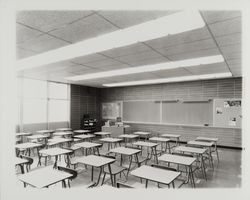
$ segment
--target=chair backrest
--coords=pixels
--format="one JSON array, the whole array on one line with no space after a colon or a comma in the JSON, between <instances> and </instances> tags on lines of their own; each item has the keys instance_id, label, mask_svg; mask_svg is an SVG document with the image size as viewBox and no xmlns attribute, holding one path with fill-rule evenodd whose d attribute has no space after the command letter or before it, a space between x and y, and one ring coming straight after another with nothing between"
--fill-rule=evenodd
<instances>
[{"instance_id":1,"label":"chair backrest","mask_svg":"<svg viewBox=\"0 0 250 200\"><path fill-rule=\"evenodd\" d=\"M73 179L77 177L77 171L66 167L58 166L57 168L58 170L66 172L72 174L72 178L71 176L70 179Z\"/></svg>"},{"instance_id":2,"label":"chair backrest","mask_svg":"<svg viewBox=\"0 0 250 200\"><path fill-rule=\"evenodd\" d=\"M172 152L172 155L176 155L188 157L193 157L193 155L189 154L180 153L176 152Z\"/></svg>"},{"instance_id":3,"label":"chair backrest","mask_svg":"<svg viewBox=\"0 0 250 200\"><path fill-rule=\"evenodd\" d=\"M113 159L117 159L116 158L115 156L105 155L100 155L100 156Z\"/></svg>"},{"instance_id":4,"label":"chair backrest","mask_svg":"<svg viewBox=\"0 0 250 200\"><path fill-rule=\"evenodd\" d=\"M156 164L152 164L151 167L153 167L167 170L174 171L178 171L174 168L173 168L161 165Z\"/></svg>"},{"instance_id":5,"label":"chair backrest","mask_svg":"<svg viewBox=\"0 0 250 200\"><path fill-rule=\"evenodd\" d=\"M21 155L19 156L22 158L28 160L28 165L32 165L33 163L33 158L27 156Z\"/></svg>"}]
</instances>

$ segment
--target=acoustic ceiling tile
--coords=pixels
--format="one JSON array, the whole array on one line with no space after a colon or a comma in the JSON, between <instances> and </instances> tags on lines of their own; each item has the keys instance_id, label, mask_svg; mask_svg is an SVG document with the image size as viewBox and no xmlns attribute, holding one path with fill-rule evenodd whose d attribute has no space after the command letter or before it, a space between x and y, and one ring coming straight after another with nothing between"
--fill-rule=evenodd
<instances>
[{"instance_id":1,"label":"acoustic ceiling tile","mask_svg":"<svg viewBox=\"0 0 250 200\"><path fill-rule=\"evenodd\" d=\"M80 19L89 15L93 12L91 11L46 11L42 11L36 10L38 11L21 11L17 12L17 17L16 21L27 25L39 30L46 32L59 28L79 19Z\"/></svg>"},{"instance_id":2,"label":"acoustic ceiling tile","mask_svg":"<svg viewBox=\"0 0 250 200\"><path fill-rule=\"evenodd\" d=\"M190 31L185 32L160 38L144 42L147 44L152 47L156 49L164 48L174 46L180 44L192 42L199 40L207 39L211 38L211 35L206 27L202 28L201 28Z\"/></svg>"},{"instance_id":3,"label":"acoustic ceiling tile","mask_svg":"<svg viewBox=\"0 0 250 200\"><path fill-rule=\"evenodd\" d=\"M235 34L231 34L223 36L217 37L215 38L217 42L220 47L223 46L225 46L235 44L241 44L241 33L237 33Z\"/></svg>"},{"instance_id":4,"label":"acoustic ceiling tile","mask_svg":"<svg viewBox=\"0 0 250 200\"><path fill-rule=\"evenodd\" d=\"M204 39L206 40L201 40L192 42L190 43L186 43L170 47L162 49L157 49L158 51L167 56L171 55L180 54L187 52L191 52L200 50L205 49L216 48L216 45L213 39Z\"/></svg>"},{"instance_id":5,"label":"acoustic ceiling tile","mask_svg":"<svg viewBox=\"0 0 250 200\"><path fill-rule=\"evenodd\" d=\"M30 28L19 24L17 22L16 24L16 43L19 44L26 41L36 37L42 34L41 32Z\"/></svg>"},{"instance_id":6,"label":"acoustic ceiling tile","mask_svg":"<svg viewBox=\"0 0 250 200\"><path fill-rule=\"evenodd\" d=\"M210 28L212 33L215 37L217 36L221 36L227 34L240 33L241 31L241 19L239 16L238 18L234 18L229 20L224 21L212 24L209 25Z\"/></svg>"},{"instance_id":7,"label":"acoustic ceiling tile","mask_svg":"<svg viewBox=\"0 0 250 200\"><path fill-rule=\"evenodd\" d=\"M103 68L116 65L121 65L121 63L115 60L111 59L106 59L104 60L98 61L85 64L86 66L96 68Z\"/></svg>"},{"instance_id":8,"label":"acoustic ceiling tile","mask_svg":"<svg viewBox=\"0 0 250 200\"><path fill-rule=\"evenodd\" d=\"M223 10L225 11L219 10L221 11L201 11L202 14L206 22L209 24L221 21L225 21L225 20L237 17L240 17L241 15L241 11L234 11L228 10L230 11Z\"/></svg>"},{"instance_id":9,"label":"acoustic ceiling tile","mask_svg":"<svg viewBox=\"0 0 250 200\"><path fill-rule=\"evenodd\" d=\"M241 56L241 52L223 52L223 56L226 60L237 59L241 59L242 57Z\"/></svg>"},{"instance_id":10,"label":"acoustic ceiling tile","mask_svg":"<svg viewBox=\"0 0 250 200\"><path fill-rule=\"evenodd\" d=\"M36 53L36 52L20 48L16 48L16 59L22 59L27 57L32 56L38 53Z\"/></svg>"},{"instance_id":11,"label":"acoustic ceiling tile","mask_svg":"<svg viewBox=\"0 0 250 200\"><path fill-rule=\"evenodd\" d=\"M177 68L177 69L161 70L162 71L151 72L161 78L167 78L181 76L183 76L192 75L188 72L190 71L188 71L183 68Z\"/></svg>"},{"instance_id":12,"label":"acoustic ceiling tile","mask_svg":"<svg viewBox=\"0 0 250 200\"><path fill-rule=\"evenodd\" d=\"M189 71L194 75L209 74L215 73L219 73L228 72L228 68L225 62L221 63L218 63L214 64L204 65L194 66L186 68Z\"/></svg>"},{"instance_id":13,"label":"acoustic ceiling tile","mask_svg":"<svg viewBox=\"0 0 250 200\"><path fill-rule=\"evenodd\" d=\"M19 45L20 47L34 51L39 52L39 53L47 51L58 48L63 46L68 45L68 43L64 41L58 39L50 36L46 34L41 36L40 36L33 39L25 42Z\"/></svg>"},{"instance_id":14,"label":"acoustic ceiling tile","mask_svg":"<svg viewBox=\"0 0 250 200\"><path fill-rule=\"evenodd\" d=\"M112 32L119 29L104 19L95 14L75 22L57 30L53 31L50 32L50 34L54 35L67 41L73 42L73 43L81 41L86 39L91 38L111 32Z\"/></svg>"},{"instance_id":15,"label":"acoustic ceiling tile","mask_svg":"<svg viewBox=\"0 0 250 200\"><path fill-rule=\"evenodd\" d=\"M90 54L92 55L83 56L71 59L72 62L82 64L86 64L91 62L95 62L107 59L108 58L100 54Z\"/></svg>"},{"instance_id":16,"label":"acoustic ceiling tile","mask_svg":"<svg viewBox=\"0 0 250 200\"><path fill-rule=\"evenodd\" d=\"M175 13L177 11L162 11L158 10L150 11L142 11L136 10L134 11L120 10L118 11L98 11L99 14L110 21L114 24L121 28L125 28L138 24L161 17Z\"/></svg>"},{"instance_id":17,"label":"acoustic ceiling tile","mask_svg":"<svg viewBox=\"0 0 250 200\"><path fill-rule=\"evenodd\" d=\"M166 58L162 56L161 57L151 58L142 60L138 60L137 62L137 60L128 62L126 62L132 66L132 67L137 66L151 65L158 64L166 62L168 62L170 61Z\"/></svg>"}]
</instances>

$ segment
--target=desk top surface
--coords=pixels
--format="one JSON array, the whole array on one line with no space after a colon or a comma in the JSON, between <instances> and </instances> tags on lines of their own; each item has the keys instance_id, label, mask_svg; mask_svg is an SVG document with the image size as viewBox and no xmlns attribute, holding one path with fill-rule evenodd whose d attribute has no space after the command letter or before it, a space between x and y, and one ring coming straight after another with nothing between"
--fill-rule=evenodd
<instances>
[{"instance_id":1,"label":"desk top surface","mask_svg":"<svg viewBox=\"0 0 250 200\"><path fill-rule=\"evenodd\" d=\"M176 138L180 138L181 136L182 135L170 134L161 134L161 137L165 137Z\"/></svg>"},{"instance_id":2,"label":"desk top surface","mask_svg":"<svg viewBox=\"0 0 250 200\"><path fill-rule=\"evenodd\" d=\"M158 143L148 142L140 141L138 141L131 144L138 146L150 147L154 147L158 145Z\"/></svg>"},{"instance_id":3,"label":"desk top surface","mask_svg":"<svg viewBox=\"0 0 250 200\"><path fill-rule=\"evenodd\" d=\"M53 139L49 139L47 144L48 146L62 143L66 142L70 142L73 140L70 138L51 138Z\"/></svg>"},{"instance_id":4,"label":"desk top surface","mask_svg":"<svg viewBox=\"0 0 250 200\"><path fill-rule=\"evenodd\" d=\"M71 131L73 129L69 128L57 128L56 131Z\"/></svg>"},{"instance_id":5,"label":"desk top surface","mask_svg":"<svg viewBox=\"0 0 250 200\"><path fill-rule=\"evenodd\" d=\"M204 137L197 137L195 140L199 141L198 140L204 141L217 142L218 140L218 138L214 138Z\"/></svg>"},{"instance_id":6,"label":"desk top surface","mask_svg":"<svg viewBox=\"0 0 250 200\"><path fill-rule=\"evenodd\" d=\"M164 154L162 155L157 159L160 161L169 162L179 164L185 165L189 166L193 164L193 162L197 159L192 157L188 157L177 155L168 154Z\"/></svg>"},{"instance_id":7,"label":"desk top surface","mask_svg":"<svg viewBox=\"0 0 250 200\"><path fill-rule=\"evenodd\" d=\"M131 174L137 177L143 178L149 180L156 182L165 184L169 184L177 178L182 173L178 172L167 170L157 168L145 165L142 166L132 171L131 170Z\"/></svg>"},{"instance_id":8,"label":"desk top surface","mask_svg":"<svg viewBox=\"0 0 250 200\"><path fill-rule=\"evenodd\" d=\"M96 132L93 134L98 135L110 135L112 133L108 132Z\"/></svg>"},{"instance_id":9,"label":"desk top surface","mask_svg":"<svg viewBox=\"0 0 250 200\"><path fill-rule=\"evenodd\" d=\"M139 137L139 135L131 134L121 134L123 135L119 135L119 137L132 139L135 138Z\"/></svg>"},{"instance_id":10,"label":"desk top surface","mask_svg":"<svg viewBox=\"0 0 250 200\"><path fill-rule=\"evenodd\" d=\"M73 132L69 132L63 131L65 132L54 132L53 135L58 136L64 136L69 135L73 135Z\"/></svg>"},{"instance_id":11,"label":"desk top surface","mask_svg":"<svg viewBox=\"0 0 250 200\"><path fill-rule=\"evenodd\" d=\"M160 137L153 137L149 138L150 141L163 142L169 142L170 140L171 139Z\"/></svg>"},{"instance_id":12,"label":"desk top surface","mask_svg":"<svg viewBox=\"0 0 250 200\"><path fill-rule=\"evenodd\" d=\"M98 143L88 142L82 142L80 143L76 143L75 146L78 146L82 148L89 148L98 147L102 145L103 144Z\"/></svg>"},{"instance_id":13,"label":"desk top surface","mask_svg":"<svg viewBox=\"0 0 250 200\"><path fill-rule=\"evenodd\" d=\"M32 133L26 132L21 132L19 133L15 133L16 136L27 136L32 135Z\"/></svg>"},{"instance_id":14,"label":"desk top surface","mask_svg":"<svg viewBox=\"0 0 250 200\"><path fill-rule=\"evenodd\" d=\"M52 133L56 130L40 130L35 132L40 133L42 134L45 133Z\"/></svg>"},{"instance_id":15,"label":"desk top surface","mask_svg":"<svg viewBox=\"0 0 250 200\"><path fill-rule=\"evenodd\" d=\"M206 149L204 148L202 148L188 147L184 146L178 146L174 148L175 151L179 151L186 152L190 153L203 154L206 152Z\"/></svg>"},{"instance_id":16,"label":"desk top surface","mask_svg":"<svg viewBox=\"0 0 250 200\"><path fill-rule=\"evenodd\" d=\"M73 151L66 149L64 149L57 147L53 148L45 149L39 151L39 153L44 154L51 156L61 155L64 154L70 153Z\"/></svg>"},{"instance_id":17,"label":"desk top surface","mask_svg":"<svg viewBox=\"0 0 250 200\"><path fill-rule=\"evenodd\" d=\"M134 149L125 147L116 147L118 148L114 148L109 151L109 152L114 153L122 154L124 155L128 155L130 156L140 152L142 151L138 149Z\"/></svg>"},{"instance_id":18,"label":"desk top surface","mask_svg":"<svg viewBox=\"0 0 250 200\"><path fill-rule=\"evenodd\" d=\"M24 163L28 163L29 161L23 158L17 157L15 157L15 165L24 164Z\"/></svg>"},{"instance_id":19,"label":"desk top surface","mask_svg":"<svg viewBox=\"0 0 250 200\"><path fill-rule=\"evenodd\" d=\"M46 135L37 134L37 135L28 136L27 138L30 139L42 139L50 137Z\"/></svg>"},{"instance_id":20,"label":"desk top surface","mask_svg":"<svg viewBox=\"0 0 250 200\"><path fill-rule=\"evenodd\" d=\"M87 139L95 137L95 135L94 134L90 134L86 135L84 134L82 135L75 135L74 138Z\"/></svg>"},{"instance_id":21,"label":"desk top surface","mask_svg":"<svg viewBox=\"0 0 250 200\"><path fill-rule=\"evenodd\" d=\"M54 169L50 166L48 167L42 168L33 170L27 173L20 175L18 175L18 179L33 186L37 188L42 188L53 184L68 178L72 176L70 173L65 172Z\"/></svg>"},{"instance_id":22,"label":"desk top surface","mask_svg":"<svg viewBox=\"0 0 250 200\"><path fill-rule=\"evenodd\" d=\"M187 144L195 145L200 146L207 147L211 147L214 143L215 142L210 142L196 141L188 141Z\"/></svg>"},{"instance_id":23,"label":"desk top surface","mask_svg":"<svg viewBox=\"0 0 250 200\"><path fill-rule=\"evenodd\" d=\"M114 138L109 137L105 138L99 139L99 141L104 142L114 143L122 141L124 139L118 138Z\"/></svg>"},{"instance_id":24,"label":"desk top surface","mask_svg":"<svg viewBox=\"0 0 250 200\"><path fill-rule=\"evenodd\" d=\"M77 133L88 133L92 131L88 130L75 130L72 132Z\"/></svg>"},{"instance_id":25,"label":"desk top surface","mask_svg":"<svg viewBox=\"0 0 250 200\"><path fill-rule=\"evenodd\" d=\"M96 167L100 167L111 163L115 162L115 159L113 159L105 157L94 155L89 155L87 156L83 156L79 158L76 159L76 162L80 163L85 164Z\"/></svg>"},{"instance_id":26,"label":"desk top surface","mask_svg":"<svg viewBox=\"0 0 250 200\"><path fill-rule=\"evenodd\" d=\"M135 131L137 132L133 132L133 134L140 135L145 135L143 136L149 135L152 133L140 131Z\"/></svg>"},{"instance_id":27,"label":"desk top surface","mask_svg":"<svg viewBox=\"0 0 250 200\"><path fill-rule=\"evenodd\" d=\"M25 143L17 144L16 143L15 148L23 149L30 148L34 148L42 146L42 144L35 143L29 142Z\"/></svg>"}]
</instances>

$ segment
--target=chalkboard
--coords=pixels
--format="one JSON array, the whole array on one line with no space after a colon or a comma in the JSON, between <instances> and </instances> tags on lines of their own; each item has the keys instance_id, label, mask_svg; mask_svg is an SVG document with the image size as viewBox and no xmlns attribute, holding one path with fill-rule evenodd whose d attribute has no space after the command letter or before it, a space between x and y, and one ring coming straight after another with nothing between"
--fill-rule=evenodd
<instances>
[{"instance_id":1,"label":"chalkboard","mask_svg":"<svg viewBox=\"0 0 250 200\"><path fill-rule=\"evenodd\" d=\"M212 101L200 101L180 102L164 102L163 100L162 105L162 123L186 124L191 125L203 125L207 124L210 126L214 125L213 124L213 105Z\"/></svg>"},{"instance_id":2,"label":"chalkboard","mask_svg":"<svg viewBox=\"0 0 250 200\"><path fill-rule=\"evenodd\" d=\"M123 102L123 120L125 121L144 122L155 122L159 123L160 121L160 106L161 102L159 101L129 101L127 102Z\"/></svg>"},{"instance_id":3,"label":"chalkboard","mask_svg":"<svg viewBox=\"0 0 250 200\"><path fill-rule=\"evenodd\" d=\"M241 128L242 122L242 117L241 100L239 99L215 99L214 102L214 126L223 127L237 128Z\"/></svg>"}]
</instances>

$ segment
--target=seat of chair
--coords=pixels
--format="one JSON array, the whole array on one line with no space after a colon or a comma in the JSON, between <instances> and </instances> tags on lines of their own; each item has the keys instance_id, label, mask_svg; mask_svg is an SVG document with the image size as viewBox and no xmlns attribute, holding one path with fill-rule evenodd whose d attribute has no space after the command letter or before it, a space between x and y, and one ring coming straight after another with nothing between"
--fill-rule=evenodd
<instances>
[{"instance_id":1,"label":"seat of chair","mask_svg":"<svg viewBox=\"0 0 250 200\"><path fill-rule=\"evenodd\" d=\"M127 168L120 166L114 165L116 164L111 164L110 167L111 165L111 170L112 174L118 174L127 169ZM104 171L105 173L109 173L109 170L107 166L105 168L104 166Z\"/></svg>"}]
</instances>

